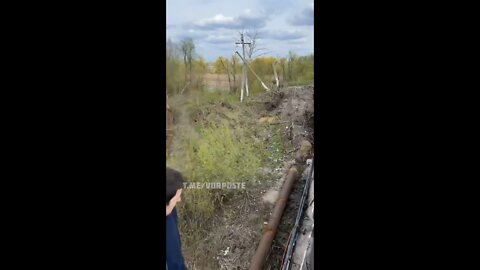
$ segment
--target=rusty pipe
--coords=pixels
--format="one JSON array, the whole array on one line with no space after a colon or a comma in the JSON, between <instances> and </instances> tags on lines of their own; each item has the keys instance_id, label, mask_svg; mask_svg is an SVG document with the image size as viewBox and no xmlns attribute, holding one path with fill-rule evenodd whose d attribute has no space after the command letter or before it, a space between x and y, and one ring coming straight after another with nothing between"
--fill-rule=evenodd
<instances>
[{"instance_id":1,"label":"rusty pipe","mask_svg":"<svg viewBox=\"0 0 480 270\"><path fill-rule=\"evenodd\" d=\"M284 184L280 192L280 194L277 200L271 217L267 226L265 227L263 236L252 259L249 270L262 270L267 256L276 233L277 228L286 205L287 201L292 189L293 185L295 181L298 177L298 171L296 166L292 166L289 170Z\"/></svg>"}]
</instances>

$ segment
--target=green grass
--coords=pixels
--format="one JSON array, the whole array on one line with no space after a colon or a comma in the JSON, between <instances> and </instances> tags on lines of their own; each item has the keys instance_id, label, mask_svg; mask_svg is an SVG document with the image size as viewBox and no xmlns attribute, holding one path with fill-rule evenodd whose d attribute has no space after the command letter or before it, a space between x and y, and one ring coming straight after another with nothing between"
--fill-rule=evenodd
<instances>
[{"instance_id":1,"label":"green grass","mask_svg":"<svg viewBox=\"0 0 480 270\"><path fill-rule=\"evenodd\" d=\"M186 104L186 110L192 120L195 114L204 107L209 104L221 103L222 102L230 105L234 105L239 103L239 97L231 93L223 91L213 92L202 92L197 95L187 106Z\"/></svg>"},{"instance_id":2,"label":"green grass","mask_svg":"<svg viewBox=\"0 0 480 270\"><path fill-rule=\"evenodd\" d=\"M182 153L177 153L167 159L167 165L182 172L188 182L210 183L215 182L244 182L248 183L253 180L258 169L262 166L264 161L262 152L257 150L266 148L260 143L254 143L249 136L251 131L247 128L239 127L234 128L229 125L210 124L206 126L194 127L198 130L199 136L189 136L188 132L180 133L174 138L175 142L181 144ZM217 189L186 189L183 194L184 201L178 205L179 214L183 217L180 227L182 238L186 245L190 245L201 239L208 230L216 210L221 207L223 198L230 197L232 192L238 192L237 190Z\"/></svg>"},{"instance_id":3,"label":"green grass","mask_svg":"<svg viewBox=\"0 0 480 270\"><path fill-rule=\"evenodd\" d=\"M217 90L219 91L209 92L202 92L202 94L198 96L197 100L195 105L198 106L214 102L218 102L220 101L227 102L233 104L238 103L239 101L239 97L229 92L227 92L223 90Z\"/></svg>"},{"instance_id":4,"label":"green grass","mask_svg":"<svg viewBox=\"0 0 480 270\"><path fill-rule=\"evenodd\" d=\"M268 151L267 159L266 161L273 164L279 165L281 162L285 154L285 148L283 144L282 139L283 134L282 133L282 129L283 125L277 126L279 125L273 125L269 127L271 136L267 151Z\"/></svg>"},{"instance_id":5,"label":"green grass","mask_svg":"<svg viewBox=\"0 0 480 270\"><path fill-rule=\"evenodd\" d=\"M297 86L312 85L314 84L314 81L311 79L304 79L300 78L300 79L293 81L288 82L289 85L293 86Z\"/></svg>"}]
</instances>

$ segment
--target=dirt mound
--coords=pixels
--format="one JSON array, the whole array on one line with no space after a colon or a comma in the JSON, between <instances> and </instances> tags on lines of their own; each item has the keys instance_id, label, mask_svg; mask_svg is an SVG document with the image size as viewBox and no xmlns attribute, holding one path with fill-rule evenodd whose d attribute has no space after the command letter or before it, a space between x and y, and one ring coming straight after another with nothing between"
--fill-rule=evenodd
<instances>
[{"instance_id":1,"label":"dirt mound","mask_svg":"<svg viewBox=\"0 0 480 270\"><path fill-rule=\"evenodd\" d=\"M313 143L313 136L314 96L314 90L313 86L304 86L300 87L290 87L283 90L282 91L284 97L282 101L276 109L272 113L279 116L281 120L289 124L289 133L287 133L287 139L291 140L294 147L298 146L302 140L307 140Z\"/></svg>"},{"instance_id":2,"label":"dirt mound","mask_svg":"<svg viewBox=\"0 0 480 270\"><path fill-rule=\"evenodd\" d=\"M264 107L266 111L272 111L277 108L284 98L285 94L284 92L280 91L276 92L268 92L272 94L265 94L264 98L268 100L264 102Z\"/></svg>"},{"instance_id":3,"label":"dirt mound","mask_svg":"<svg viewBox=\"0 0 480 270\"><path fill-rule=\"evenodd\" d=\"M263 117L262 119L275 117L279 119L278 123L283 125L284 131L284 141L289 143L289 147L297 147L301 141L306 140L313 144L314 132L314 86L293 86L274 91L267 92L252 103L256 104L259 103L256 108Z\"/></svg>"}]
</instances>

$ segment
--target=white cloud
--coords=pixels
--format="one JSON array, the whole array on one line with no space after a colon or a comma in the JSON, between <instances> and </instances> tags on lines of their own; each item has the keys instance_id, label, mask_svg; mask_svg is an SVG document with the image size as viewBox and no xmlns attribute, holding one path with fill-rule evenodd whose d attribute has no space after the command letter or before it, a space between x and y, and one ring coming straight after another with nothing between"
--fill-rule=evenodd
<instances>
[{"instance_id":1,"label":"white cloud","mask_svg":"<svg viewBox=\"0 0 480 270\"><path fill-rule=\"evenodd\" d=\"M200 21L196 23L197 26L204 27L210 25L230 25L235 23L235 21L233 17L228 17L221 14L218 14L212 18L200 20Z\"/></svg>"},{"instance_id":2,"label":"white cloud","mask_svg":"<svg viewBox=\"0 0 480 270\"><path fill-rule=\"evenodd\" d=\"M235 40L236 42L236 37L233 35L219 35L213 34L215 35L208 35L205 41L211 43L227 43L234 44Z\"/></svg>"},{"instance_id":3,"label":"white cloud","mask_svg":"<svg viewBox=\"0 0 480 270\"><path fill-rule=\"evenodd\" d=\"M313 26L314 22L314 7L313 2L309 7L305 8L300 14L297 14L294 16L289 20L292 25L300 26L301 25Z\"/></svg>"},{"instance_id":4,"label":"white cloud","mask_svg":"<svg viewBox=\"0 0 480 270\"><path fill-rule=\"evenodd\" d=\"M240 1L226 0L210 0L204 1L182 0L167 0L167 36L174 42L178 42L185 38L190 37L194 40L197 53L209 61L213 61L220 56L229 56L234 52L236 47L235 42L239 41L239 30L259 30L258 43L259 47L265 48L269 55L280 57L285 57L290 49L300 55L313 53L313 0L244 0Z\"/></svg>"},{"instance_id":5,"label":"white cloud","mask_svg":"<svg viewBox=\"0 0 480 270\"><path fill-rule=\"evenodd\" d=\"M194 25L199 28L204 30L227 29L257 28L261 28L265 26L267 17L263 12L253 12L249 9L245 9L243 13L238 16L234 17L226 16L222 14L218 14L213 17L209 18L202 19L195 22L194 21Z\"/></svg>"},{"instance_id":6,"label":"white cloud","mask_svg":"<svg viewBox=\"0 0 480 270\"><path fill-rule=\"evenodd\" d=\"M306 36L307 35L303 32L298 30L267 30L269 31L264 31L261 33L261 37L276 40L294 40L302 38Z\"/></svg>"}]
</instances>

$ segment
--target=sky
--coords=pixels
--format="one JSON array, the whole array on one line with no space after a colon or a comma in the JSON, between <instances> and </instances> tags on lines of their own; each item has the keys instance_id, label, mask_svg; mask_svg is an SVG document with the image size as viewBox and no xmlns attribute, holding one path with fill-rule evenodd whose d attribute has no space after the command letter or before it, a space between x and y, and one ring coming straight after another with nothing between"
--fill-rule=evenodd
<instances>
[{"instance_id":1,"label":"sky","mask_svg":"<svg viewBox=\"0 0 480 270\"><path fill-rule=\"evenodd\" d=\"M239 31L258 31L257 47L261 49L257 55L280 57L286 57L289 51L293 51L298 55L307 55L313 53L313 0L185 0L167 0L166 6L167 18L167 39L176 42L188 37L192 38L195 44L196 53L211 63L220 56L231 58L237 49L241 54L241 46L234 43L240 41Z\"/></svg>"}]
</instances>

